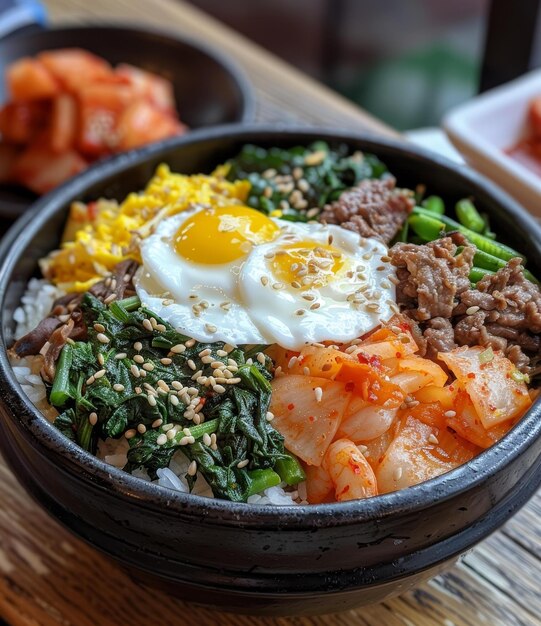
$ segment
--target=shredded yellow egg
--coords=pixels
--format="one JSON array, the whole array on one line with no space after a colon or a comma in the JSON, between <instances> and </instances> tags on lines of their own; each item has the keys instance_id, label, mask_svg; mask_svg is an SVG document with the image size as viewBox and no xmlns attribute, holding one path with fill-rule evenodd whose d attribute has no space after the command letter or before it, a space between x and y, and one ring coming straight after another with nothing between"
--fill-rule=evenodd
<instances>
[{"instance_id":1,"label":"shredded yellow egg","mask_svg":"<svg viewBox=\"0 0 541 626\"><path fill-rule=\"evenodd\" d=\"M165 217L174 215L195 205L210 207L230 206L235 201L242 205L246 200L250 189L249 181L229 182L222 177L224 172L219 169L212 175L185 175L172 173L167 165L161 164L143 192L129 194L121 204L111 201L98 201L87 206L76 202L71 208L65 231L61 248L51 253L42 263L42 271L47 278L68 292L84 292L110 272L117 263L130 258L140 261L137 242L151 234L155 225Z\"/></svg>"}]
</instances>

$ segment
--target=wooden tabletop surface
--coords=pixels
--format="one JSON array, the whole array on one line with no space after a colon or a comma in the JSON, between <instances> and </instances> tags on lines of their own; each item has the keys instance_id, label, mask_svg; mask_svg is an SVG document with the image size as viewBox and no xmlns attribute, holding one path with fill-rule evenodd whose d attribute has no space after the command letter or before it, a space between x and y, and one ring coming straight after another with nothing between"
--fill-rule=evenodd
<instances>
[{"instance_id":1,"label":"wooden tabletop surface","mask_svg":"<svg viewBox=\"0 0 541 626\"><path fill-rule=\"evenodd\" d=\"M309 618L260 618L230 615L192 606L133 582L119 567L72 535L52 519L22 491L13 476L0 459L0 616L13 626L151 626L155 625L180 626L272 626L381 626L479 626L541 625L541 497L540 493L501 530L486 540L447 573L412 591L382 604L335 615ZM125 21L159 26L205 40L229 54L244 68L256 90L258 122L298 122L394 135L393 131L361 110L205 15L178 0L46 0L53 23L77 23Z\"/></svg>"}]
</instances>

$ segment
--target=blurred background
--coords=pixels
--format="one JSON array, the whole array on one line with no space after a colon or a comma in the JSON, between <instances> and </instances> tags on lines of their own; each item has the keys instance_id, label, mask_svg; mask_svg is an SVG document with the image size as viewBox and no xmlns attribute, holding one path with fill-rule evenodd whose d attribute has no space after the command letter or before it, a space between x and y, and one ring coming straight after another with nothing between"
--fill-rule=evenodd
<instances>
[{"instance_id":1,"label":"blurred background","mask_svg":"<svg viewBox=\"0 0 541 626\"><path fill-rule=\"evenodd\" d=\"M357 103L398 130L438 125L445 111L478 93L490 0L311 0L190 0L194 4ZM530 4L530 0L507 1L507 8ZM511 44L502 40L500 48ZM519 36L528 37L522 31Z\"/></svg>"}]
</instances>

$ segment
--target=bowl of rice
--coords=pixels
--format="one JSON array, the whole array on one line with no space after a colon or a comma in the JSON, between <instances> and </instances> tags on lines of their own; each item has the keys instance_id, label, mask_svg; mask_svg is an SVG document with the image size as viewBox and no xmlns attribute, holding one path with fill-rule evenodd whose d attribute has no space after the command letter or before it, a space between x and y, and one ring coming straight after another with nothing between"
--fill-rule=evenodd
<instances>
[{"instance_id":1,"label":"bowl of rice","mask_svg":"<svg viewBox=\"0 0 541 626\"><path fill-rule=\"evenodd\" d=\"M284 615L332 612L379 601L403 591L442 571L501 525L533 495L541 483L541 424L536 382L541 330L541 295L535 275L541 269L541 230L523 209L490 182L468 169L402 143L327 130L229 126L199 131L95 165L43 199L9 231L0 247L0 448L24 488L76 534L112 557L138 578L191 601L239 612Z\"/></svg>"}]
</instances>

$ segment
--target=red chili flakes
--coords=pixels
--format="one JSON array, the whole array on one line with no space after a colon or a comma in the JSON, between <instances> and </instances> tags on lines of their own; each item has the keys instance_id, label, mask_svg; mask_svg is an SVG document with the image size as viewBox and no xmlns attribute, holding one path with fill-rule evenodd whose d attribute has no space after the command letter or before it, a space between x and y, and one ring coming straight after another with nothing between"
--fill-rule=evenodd
<instances>
[{"instance_id":1,"label":"red chili flakes","mask_svg":"<svg viewBox=\"0 0 541 626\"><path fill-rule=\"evenodd\" d=\"M402 353L400 352L396 352L395 354L396 358L400 359L401 357L402 359Z\"/></svg>"},{"instance_id":2,"label":"red chili flakes","mask_svg":"<svg viewBox=\"0 0 541 626\"><path fill-rule=\"evenodd\" d=\"M311 415L308 417L308 421L313 422L315 421L315 416Z\"/></svg>"},{"instance_id":3,"label":"red chili flakes","mask_svg":"<svg viewBox=\"0 0 541 626\"><path fill-rule=\"evenodd\" d=\"M467 377L471 379L475 379L476 377L475 373L471 372L467 374Z\"/></svg>"},{"instance_id":4,"label":"red chili flakes","mask_svg":"<svg viewBox=\"0 0 541 626\"><path fill-rule=\"evenodd\" d=\"M346 485L341 492L339 492L338 496L341 496L345 494L350 490L350 486L348 485Z\"/></svg>"},{"instance_id":5,"label":"red chili flakes","mask_svg":"<svg viewBox=\"0 0 541 626\"><path fill-rule=\"evenodd\" d=\"M352 392L355 388L355 386L353 382L347 382L345 386L345 391L350 392Z\"/></svg>"},{"instance_id":6,"label":"red chili flakes","mask_svg":"<svg viewBox=\"0 0 541 626\"><path fill-rule=\"evenodd\" d=\"M292 403L289 403L287 406L288 410L290 410L290 411L294 409L295 407L296 406Z\"/></svg>"},{"instance_id":7,"label":"red chili flakes","mask_svg":"<svg viewBox=\"0 0 541 626\"><path fill-rule=\"evenodd\" d=\"M382 365L380 357L377 355L369 355L361 351L357 354L357 358L360 363L366 364L377 369L381 369Z\"/></svg>"},{"instance_id":8,"label":"red chili flakes","mask_svg":"<svg viewBox=\"0 0 541 626\"><path fill-rule=\"evenodd\" d=\"M349 462L349 464L354 474L360 474L361 472L361 468L359 464L357 463L352 459L350 459Z\"/></svg>"}]
</instances>

